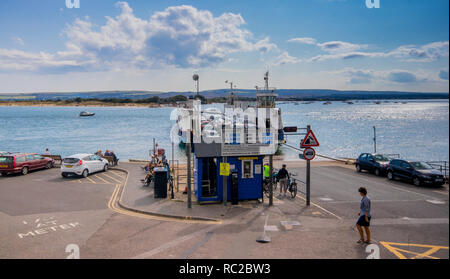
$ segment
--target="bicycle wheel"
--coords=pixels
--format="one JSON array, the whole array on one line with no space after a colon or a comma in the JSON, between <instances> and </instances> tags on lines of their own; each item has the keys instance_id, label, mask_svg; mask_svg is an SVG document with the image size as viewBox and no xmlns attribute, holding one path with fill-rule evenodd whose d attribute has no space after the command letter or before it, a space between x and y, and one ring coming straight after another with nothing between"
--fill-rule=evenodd
<instances>
[{"instance_id":1,"label":"bicycle wheel","mask_svg":"<svg viewBox=\"0 0 450 279\"><path fill-rule=\"evenodd\" d=\"M295 198L297 193L297 185L298 184L294 183L291 185L292 189L291 194L292 198Z\"/></svg>"},{"instance_id":2,"label":"bicycle wheel","mask_svg":"<svg viewBox=\"0 0 450 279\"><path fill-rule=\"evenodd\" d=\"M267 184L263 186L263 191L266 197L269 198L270 198L270 192L269 185Z\"/></svg>"}]
</instances>

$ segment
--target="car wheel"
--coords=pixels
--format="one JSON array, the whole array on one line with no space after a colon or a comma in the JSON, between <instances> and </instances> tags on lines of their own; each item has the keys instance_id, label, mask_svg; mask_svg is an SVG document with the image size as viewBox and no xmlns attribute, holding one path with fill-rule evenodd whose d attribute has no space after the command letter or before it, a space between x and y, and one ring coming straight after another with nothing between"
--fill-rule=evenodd
<instances>
[{"instance_id":1,"label":"car wheel","mask_svg":"<svg viewBox=\"0 0 450 279\"><path fill-rule=\"evenodd\" d=\"M2 172L1 175L3 176L7 176L7 173L6 172Z\"/></svg>"},{"instance_id":2,"label":"car wheel","mask_svg":"<svg viewBox=\"0 0 450 279\"><path fill-rule=\"evenodd\" d=\"M85 178L88 177L89 173L88 169L86 169L82 172L82 176Z\"/></svg>"},{"instance_id":3,"label":"car wheel","mask_svg":"<svg viewBox=\"0 0 450 279\"><path fill-rule=\"evenodd\" d=\"M105 164L104 168L103 169L104 173L105 172L108 170L108 164Z\"/></svg>"},{"instance_id":4,"label":"car wheel","mask_svg":"<svg viewBox=\"0 0 450 279\"><path fill-rule=\"evenodd\" d=\"M46 165L46 169L50 169L53 168L53 164L50 162L49 161Z\"/></svg>"},{"instance_id":5,"label":"car wheel","mask_svg":"<svg viewBox=\"0 0 450 279\"><path fill-rule=\"evenodd\" d=\"M377 167L374 172L376 176L380 176L381 173L379 169Z\"/></svg>"},{"instance_id":6,"label":"car wheel","mask_svg":"<svg viewBox=\"0 0 450 279\"><path fill-rule=\"evenodd\" d=\"M356 167L357 172L361 172L362 169L361 168L359 164L357 164Z\"/></svg>"},{"instance_id":7,"label":"car wheel","mask_svg":"<svg viewBox=\"0 0 450 279\"><path fill-rule=\"evenodd\" d=\"M416 186L420 186L421 184L420 179L418 177L414 177L413 180L413 184Z\"/></svg>"},{"instance_id":8,"label":"car wheel","mask_svg":"<svg viewBox=\"0 0 450 279\"><path fill-rule=\"evenodd\" d=\"M387 177L389 180L393 180L394 178L394 176L392 172L390 170L387 175Z\"/></svg>"},{"instance_id":9,"label":"car wheel","mask_svg":"<svg viewBox=\"0 0 450 279\"><path fill-rule=\"evenodd\" d=\"M23 176L24 175L27 175L28 173L28 167L24 167L21 172Z\"/></svg>"}]
</instances>

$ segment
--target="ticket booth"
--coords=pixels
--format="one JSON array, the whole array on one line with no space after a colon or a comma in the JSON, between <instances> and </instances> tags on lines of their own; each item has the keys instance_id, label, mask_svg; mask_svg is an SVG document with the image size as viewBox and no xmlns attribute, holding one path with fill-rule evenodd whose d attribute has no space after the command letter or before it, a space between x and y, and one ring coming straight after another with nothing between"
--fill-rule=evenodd
<instances>
[{"instance_id":1,"label":"ticket booth","mask_svg":"<svg viewBox=\"0 0 450 279\"><path fill-rule=\"evenodd\" d=\"M230 165L230 176L227 177L227 200L232 201L232 197L237 197L237 200L253 200L262 198L263 172L263 160L264 156L254 156L250 157L227 157L227 161ZM206 157L202 158L194 157L194 189L198 202L217 201L223 201L223 176L220 176L220 163L222 163L222 157Z\"/></svg>"}]
</instances>

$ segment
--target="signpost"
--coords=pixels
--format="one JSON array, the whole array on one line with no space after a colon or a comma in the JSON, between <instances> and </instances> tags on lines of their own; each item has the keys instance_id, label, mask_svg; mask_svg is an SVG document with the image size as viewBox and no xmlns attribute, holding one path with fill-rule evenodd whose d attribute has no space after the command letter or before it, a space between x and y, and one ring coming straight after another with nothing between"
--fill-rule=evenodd
<instances>
[{"instance_id":1,"label":"signpost","mask_svg":"<svg viewBox=\"0 0 450 279\"><path fill-rule=\"evenodd\" d=\"M306 130L306 134L302 133L291 133L291 135L305 135L304 139L302 140L300 145L300 149L292 146L286 145L287 146L301 152L298 158L306 160L306 203L308 207L310 204L310 191L311 177L310 173L311 173L310 169L311 169L310 161L314 159L316 155L315 150L311 147L318 147L319 143L311 128L310 124L305 128L297 128L300 130ZM286 130L291 131L291 127L287 127ZM296 129L292 129L293 132Z\"/></svg>"},{"instance_id":2,"label":"signpost","mask_svg":"<svg viewBox=\"0 0 450 279\"><path fill-rule=\"evenodd\" d=\"M231 164L227 163L227 157L223 157L223 163L220 163L220 175L223 176L223 198L224 206L228 205L227 204L227 179L230 173L230 165Z\"/></svg>"},{"instance_id":3,"label":"signpost","mask_svg":"<svg viewBox=\"0 0 450 279\"><path fill-rule=\"evenodd\" d=\"M312 147L318 147L319 145L319 143L312 130L310 130L310 126L308 124L307 128L307 132L308 131L306 135L301 144L301 148Z\"/></svg>"},{"instance_id":4,"label":"signpost","mask_svg":"<svg viewBox=\"0 0 450 279\"><path fill-rule=\"evenodd\" d=\"M306 148L303 153L305 160L307 160L306 187L306 203L308 207L310 204L310 171L311 165L310 167L310 162L315 156L315 150L310 147L318 147L319 143L317 139L311 129L310 125L307 125L307 133L301 144L301 148Z\"/></svg>"},{"instance_id":5,"label":"signpost","mask_svg":"<svg viewBox=\"0 0 450 279\"><path fill-rule=\"evenodd\" d=\"M303 154L303 158L308 161L310 161L314 159L316 154L315 150L313 148L307 147L309 148L304 149Z\"/></svg>"}]
</instances>

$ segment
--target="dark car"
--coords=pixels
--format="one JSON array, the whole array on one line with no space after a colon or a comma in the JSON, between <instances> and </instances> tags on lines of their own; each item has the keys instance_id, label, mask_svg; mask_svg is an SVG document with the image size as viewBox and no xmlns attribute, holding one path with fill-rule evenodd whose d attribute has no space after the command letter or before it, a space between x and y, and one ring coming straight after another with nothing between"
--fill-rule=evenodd
<instances>
[{"instance_id":1,"label":"dark car","mask_svg":"<svg viewBox=\"0 0 450 279\"><path fill-rule=\"evenodd\" d=\"M387 171L388 165L391 159L385 155L379 154L362 153L357 159L356 162L356 169L359 173L363 170L368 170L366 171L372 172L376 175L379 176L386 173Z\"/></svg>"},{"instance_id":2,"label":"dark car","mask_svg":"<svg viewBox=\"0 0 450 279\"><path fill-rule=\"evenodd\" d=\"M24 175L28 174L29 171L34 170L46 168L52 168L54 165L54 160L50 158L46 158L38 154L30 153L10 153L6 154L0 155L0 173L4 176L10 173L21 173Z\"/></svg>"},{"instance_id":3,"label":"dark car","mask_svg":"<svg viewBox=\"0 0 450 279\"><path fill-rule=\"evenodd\" d=\"M439 170L435 169L431 166L425 162L417 161L410 161L406 160L394 159L389 164L387 176L390 181L396 178L410 182L417 186L424 185L443 185L445 182L444 176Z\"/></svg>"}]
</instances>

